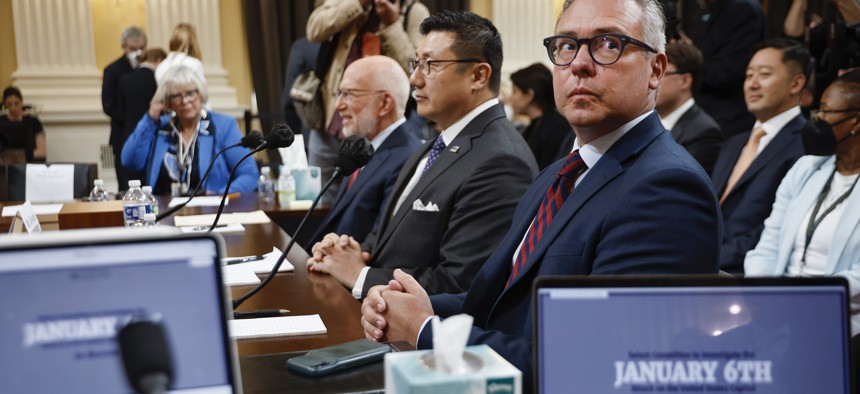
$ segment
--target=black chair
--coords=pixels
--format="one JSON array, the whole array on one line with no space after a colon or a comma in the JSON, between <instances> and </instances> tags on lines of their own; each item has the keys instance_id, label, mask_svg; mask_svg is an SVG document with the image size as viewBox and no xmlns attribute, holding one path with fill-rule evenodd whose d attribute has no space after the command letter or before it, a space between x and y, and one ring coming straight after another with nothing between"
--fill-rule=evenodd
<instances>
[{"instance_id":1,"label":"black chair","mask_svg":"<svg viewBox=\"0 0 860 394\"><path fill-rule=\"evenodd\" d=\"M5 166L3 170L5 176L6 196L2 195L2 190L0 190L0 200L7 201L24 201L26 198L26 172L27 164L13 164ZM57 164L74 164L73 197L77 199L88 196L93 185L93 181L98 177L98 165L95 163L52 163L48 165Z\"/></svg>"}]
</instances>

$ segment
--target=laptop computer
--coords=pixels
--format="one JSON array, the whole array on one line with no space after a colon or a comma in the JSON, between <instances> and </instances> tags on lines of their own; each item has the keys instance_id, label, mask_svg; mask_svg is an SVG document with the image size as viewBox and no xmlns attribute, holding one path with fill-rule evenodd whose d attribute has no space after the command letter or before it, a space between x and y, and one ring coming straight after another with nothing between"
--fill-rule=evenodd
<instances>
[{"instance_id":1,"label":"laptop computer","mask_svg":"<svg viewBox=\"0 0 860 394\"><path fill-rule=\"evenodd\" d=\"M847 282L842 278L766 278L676 277L541 277L534 283L535 393L639 393L644 392L853 393L850 345L850 326Z\"/></svg>"},{"instance_id":2,"label":"laptop computer","mask_svg":"<svg viewBox=\"0 0 860 394\"><path fill-rule=\"evenodd\" d=\"M172 358L173 374L172 392L229 393L241 391L235 345L228 334L227 317L231 311L222 281L220 259L223 248L217 235L181 235L171 231L102 229L46 233L36 236L0 236L0 299L5 300L0 315L0 377L4 392L124 393L133 391L126 379L115 336L123 322L141 318L158 320L164 329Z\"/></svg>"}]
</instances>

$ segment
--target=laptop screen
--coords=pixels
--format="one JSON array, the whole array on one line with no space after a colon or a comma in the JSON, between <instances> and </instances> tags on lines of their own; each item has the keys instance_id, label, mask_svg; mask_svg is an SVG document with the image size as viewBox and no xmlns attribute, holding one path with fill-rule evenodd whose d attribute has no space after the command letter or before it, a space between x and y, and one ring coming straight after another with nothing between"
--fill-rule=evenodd
<instances>
[{"instance_id":1,"label":"laptop screen","mask_svg":"<svg viewBox=\"0 0 860 394\"><path fill-rule=\"evenodd\" d=\"M82 236L78 232L50 237L22 246L7 242L0 247L0 296L5 302L0 314L0 378L5 392L127 393L133 390L127 382L115 338L118 324L140 317L161 320L170 349L174 374L171 389L178 392L229 393L237 386L234 370L234 345L229 338L226 327L227 304L220 278L219 245L215 238L203 236L182 237L175 234L146 237L132 231L123 231L106 241L92 241L100 237Z\"/></svg>"},{"instance_id":2,"label":"laptop screen","mask_svg":"<svg viewBox=\"0 0 860 394\"><path fill-rule=\"evenodd\" d=\"M536 283L535 355L538 393L570 392L575 393L708 392L757 393L848 393L851 387L847 285L842 278L796 279L644 278L541 278Z\"/></svg>"}]
</instances>

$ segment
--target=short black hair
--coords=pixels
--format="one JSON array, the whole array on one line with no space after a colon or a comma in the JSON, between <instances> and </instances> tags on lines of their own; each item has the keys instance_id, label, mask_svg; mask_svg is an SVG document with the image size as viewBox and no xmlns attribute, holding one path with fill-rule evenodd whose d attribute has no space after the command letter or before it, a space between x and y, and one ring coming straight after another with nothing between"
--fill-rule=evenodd
<instances>
[{"instance_id":1,"label":"short black hair","mask_svg":"<svg viewBox=\"0 0 860 394\"><path fill-rule=\"evenodd\" d=\"M23 98L20 90L17 88L13 86L8 86L10 87L5 88L3 92L3 101L5 102L6 99L10 97L15 96L22 100L23 100Z\"/></svg>"},{"instance_id":2,"label":"short black hair","mask_svg":"<svg viewBox=\"0 0 860 394\"><path fill-rule=\"evenodd\" d=\"M767 48L773 48L782 51L782 63L788 66L792 65L798 68L808 82L809 81L813 70L813 64L811 54L802 44L797 41L785 38L772 38L759 43L755 48L754 53Z\"/></svg>"},{"instance_id":3,"label":"short black hair","mask_svg":"<svg viewBox=\"0 0 860 394\"><path fill-rule=\"evenodd\" d=\"M692 78L692 93L698 93L702 85L702 78L703 56L700 50L693 45L679 42L673 42L666 45L666 51L667 61L675 66L678 73L686 74L690 74Z\"/></svg>"},{"instance_id":4,"label":"short black hair","mask_svg":"<svg viewBox=\"0 0 860 394\"><path fill-rule=\"evenodd\" d=\"M474 13L470 12L443 10L425 19L420 26L421 34L426 35L432 32L449 32L454 34L454 40L451 49L454 54L460 58L478 58L488 63L491 68L489 87L494 94L498 94L501 82L501 70L503 58L502 43L501 37L498 31L491 21Z\"/></svg>"},{"instance_id":5,"label":"short black hair","mask_svg":"<svg viewBox=\"0 0 860 394\"><path fill-rule=\"evenodd\" d=\"M510 75L511 82L519 89L525 93L529 90L534 91L534 101L544 112L555 111L555 104L553 90L553 79L552 72L544 65L540 63L536 63L522 69L516 71Z\"/></svg>"}]
</instances>

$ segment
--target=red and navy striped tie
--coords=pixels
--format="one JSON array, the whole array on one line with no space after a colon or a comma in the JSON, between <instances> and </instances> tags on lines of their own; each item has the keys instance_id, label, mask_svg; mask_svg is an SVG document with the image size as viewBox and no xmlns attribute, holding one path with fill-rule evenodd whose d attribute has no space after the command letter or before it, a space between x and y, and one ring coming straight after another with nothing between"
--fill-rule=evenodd
<instances>
[{"instance_id":1,"label":"red and navy striped tie","mask_svg":"<svg viewBox=\"0 0 860 394\"><path fill-rule=\"evenodd\" d=\"M505 288L510 285L524 266L526 261L545 231L551 223L554 217L572 191L577 175L587 167L576 150L569 154L555 181L549 188L539 207L538 212L525 237Z\"/></svg>"}]
</instances>

